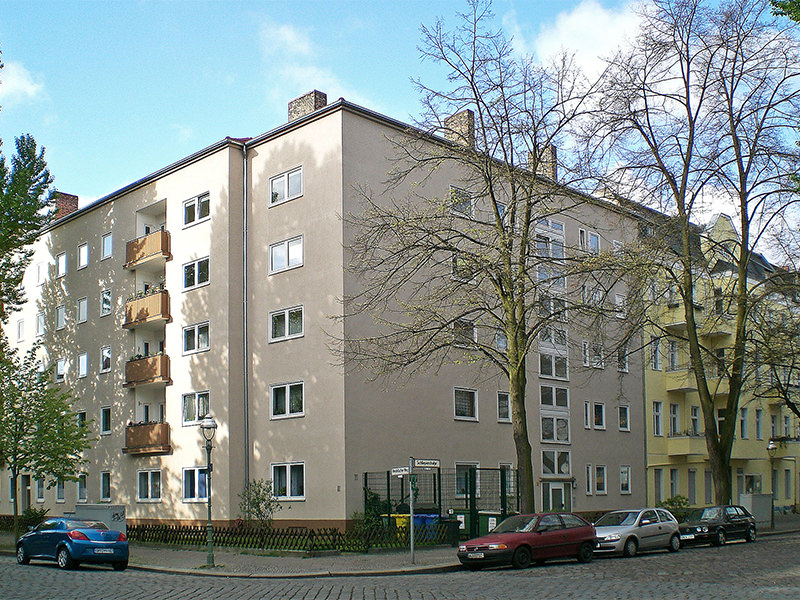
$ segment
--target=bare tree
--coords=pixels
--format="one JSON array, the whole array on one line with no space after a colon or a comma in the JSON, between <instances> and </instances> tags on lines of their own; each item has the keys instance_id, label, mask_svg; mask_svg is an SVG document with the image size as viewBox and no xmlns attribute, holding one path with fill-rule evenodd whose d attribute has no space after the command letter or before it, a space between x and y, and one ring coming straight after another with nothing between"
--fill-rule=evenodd
<instances>
[{"instance_id":1,"label":"bare tree","mask_svg":"<svg viewBox=\"0 0 800 600\"><path fill-rule=\"evenodd\" d=\"M622 192L664 212L669 235L660 242L662 253L653 264L661 279L667 281L681 307L685 323L684 334L703 412L705 437L718 503L731 499L730 458L741 394L749 374L746 357L750 337L751 313L769 277L751 278L753 270L760 268L757 247L782 220L789 220L798 197L790 175L797 172L798 154L792 138L798 121L800 48L791 24L774 20L767 0L735 0L717 5L701 0L656 0L643 15L643 26L635 42L611 61L603 91L602 118L598 116L591 137L591 157ZM708 296L717 292L726 309L713 318L725 319L730 329L724 362L718 359L718 346L704 334L706 323L697 301L705 287ZM706 199L723 196L738 235L715 236L692 223L701 221ZM714 393L721 375L728 393L722 409L723 418L718 427ZM710 292L711 281L724 283Z\"/></svg>"}]
</instances>

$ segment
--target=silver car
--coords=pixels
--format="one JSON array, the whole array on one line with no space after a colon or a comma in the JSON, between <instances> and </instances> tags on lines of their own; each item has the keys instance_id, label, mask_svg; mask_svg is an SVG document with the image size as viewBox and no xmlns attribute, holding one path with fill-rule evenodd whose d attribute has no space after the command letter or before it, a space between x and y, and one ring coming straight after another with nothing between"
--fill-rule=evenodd
<instances>
[{"instance_id":1,"label":"silver car","mask_svg":"<svg viewBox=\"0 0 800 600\"><path fill-rule=\"evenodd\" d=\"M626 557L635 556L640 550L665 549L674 552L680 550L680 536L678 523L674 516L667 510L659 508L645 508L647 509L619 510L608 513L599 519L595 524L597 539L595 553L621 554Z\"/></svg>"}]
</instances>

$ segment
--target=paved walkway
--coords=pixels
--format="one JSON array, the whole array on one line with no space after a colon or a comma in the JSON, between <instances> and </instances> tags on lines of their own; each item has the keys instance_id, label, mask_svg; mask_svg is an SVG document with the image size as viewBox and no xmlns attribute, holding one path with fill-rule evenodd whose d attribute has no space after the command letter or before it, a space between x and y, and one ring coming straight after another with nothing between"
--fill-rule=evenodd
<instances>
[{"instance_id":1,"label":"paved walkway","mask_svg":"<svg viewBox=\"0 0 800 600\"><path fill-rule=\"evenodd\" d=\"M365 554L355 553L330 554L308 557L301 553L273 553L258 551L215 549L215 568L206 568L207 552L203 549L190 549L152 544L132 543L130 551L130 567L136 569L228 577L285 578L360 575L366 576L445 571L460 568L456 555L456 549L451 547L417 548L412 564L410 551L376 551ZM800 515L776 515L775 531L763 530L758 533L764 536L800 531ZM0 535L0 554L13 554L13 536L3 531Z\"/></svg>"}]
</instances>

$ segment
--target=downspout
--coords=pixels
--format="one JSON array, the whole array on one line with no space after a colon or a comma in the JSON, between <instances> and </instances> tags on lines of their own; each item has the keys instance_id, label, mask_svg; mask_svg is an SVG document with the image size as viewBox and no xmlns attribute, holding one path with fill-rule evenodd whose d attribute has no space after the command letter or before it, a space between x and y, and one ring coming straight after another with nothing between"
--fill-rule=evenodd
<instances>
[{"instance_id":1,"label":"downspout","mask_svg":"<svg viewBox=\"0 0 800 600\"><path fill-rule=\"evenodd\" d=\"M243 304L242 308L243 360L243 395L244 427L244 467L245 485L249 484L250 478L250 456L249 401L249 364L248 321L248 204L249 193L247 152L248 148L247 141L244 141L241 146L242 154L242 202L243 224L243 273L242 282Z\"/></svg>"}]
</instances>

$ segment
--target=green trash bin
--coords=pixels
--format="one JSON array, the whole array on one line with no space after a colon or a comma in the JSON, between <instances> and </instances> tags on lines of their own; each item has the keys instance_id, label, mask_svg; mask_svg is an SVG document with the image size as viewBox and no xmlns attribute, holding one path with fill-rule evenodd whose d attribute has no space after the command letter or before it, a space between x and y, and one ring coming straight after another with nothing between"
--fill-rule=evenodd
<instances>
[{"instance_id":1,"label":"green trash bin","mask_svg":"<svg viewBox=\"0 0 800 600\"><path fill-rule=\"evenodd\" d=\"M499 524L502 520L500 511L479 511L478 517L479 521L479 535L482 536L487 534Z\"/></svg>"}]
</instances>

